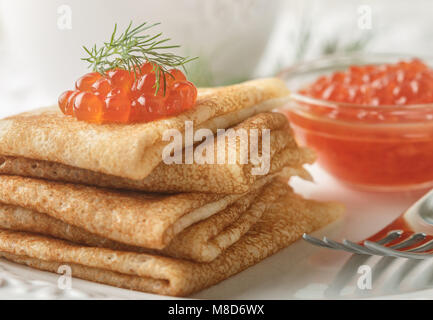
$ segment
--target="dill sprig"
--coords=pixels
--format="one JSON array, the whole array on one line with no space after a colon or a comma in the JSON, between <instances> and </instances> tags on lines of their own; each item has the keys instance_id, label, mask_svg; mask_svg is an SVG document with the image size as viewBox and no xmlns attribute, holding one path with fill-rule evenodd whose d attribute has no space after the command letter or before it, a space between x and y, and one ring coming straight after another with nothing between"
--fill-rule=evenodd
<instances>
[{"instance_id":1,"label":"dill sprig","mask_svg":"<svg viewBox=\"0 0 433 320\"><path fill-rule=\"evenodd\" d=\"M164 90L164 96L166 92L166 79L167 75L172 76L168 71L169 68L181 68L185 70L185 64L197 58L182 57L166 51L169 49L179 48L179 45L167 45L166 43L172 39L162 37L162 32L155 35L142 34L143 32L161 23L148 24L145 22L136 27L132 27L132 21L124 32L117 36L117 23L115 27L109 42L104 42L103 46L99 48L95 44L92 48L82 47L89 56L81 59L89 63L89 68L103 75L109 70L118 68L133 72L136 78L141 65L146 62L150 62L153 66L156 78L154 88L155 86L155 96L160 89L160 79L163 78Z\"/></svg>"}]
</instances>

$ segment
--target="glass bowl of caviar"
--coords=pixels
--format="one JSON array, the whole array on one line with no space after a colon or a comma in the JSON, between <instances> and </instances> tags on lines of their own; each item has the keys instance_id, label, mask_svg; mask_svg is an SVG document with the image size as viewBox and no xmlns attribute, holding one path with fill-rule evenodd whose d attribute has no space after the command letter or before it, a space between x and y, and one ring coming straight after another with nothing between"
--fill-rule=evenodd
<instances>
[{"instance_id":1,"label":"glass bowl of caviar","mask_svg":"<svg viewBox=\"0 0 433 320\"><path fill-rule=\"evenodd\" d=\"M285 80L292 92L290 101L282 111L289 119L299 142L314 149L318 156L318 163L328 172L343 182L353 187L375 191L403 191L433 187L433 59L429 58L394 54L359 54L348 56L331 56L300 64L282 71L279 75Z\"/></svg>"}]
</instances>

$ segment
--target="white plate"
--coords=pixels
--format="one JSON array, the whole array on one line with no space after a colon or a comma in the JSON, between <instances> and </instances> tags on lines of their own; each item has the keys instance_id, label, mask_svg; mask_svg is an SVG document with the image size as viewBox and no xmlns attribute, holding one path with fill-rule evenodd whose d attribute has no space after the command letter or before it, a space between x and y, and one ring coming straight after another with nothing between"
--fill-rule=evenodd
<instances>
[{"instance_id":1,"label":"white plate","mask_svg":"<svg viewBox=\"0 0 433 320\"><path fill-rule=\"evenodd\" d=\"M217 285L195 294L190 298L211 299L264 299L379 298L433 298L433 260L415 261L400 259L359 256L352 256L348 253L318 248L300 240L286 249L239 274ZM322 200L337 200L346 204L347 212L344 218L315 234L319 236L327 235L337 239L346 238L357 241L369 236L390 222L414 202L422 193L407 193L381 194L353 191L338 183L315 165L309 169L315 179L315 184L295 178L291 183L297 192L307 197ZM72 289L62 290L57 287L59 275L38 271L0 259L0 299L82 299L91 298L114 299L160 299L165 297L120 289L77 279L72 279ZM368 283L368 270L372 270L371 290ZM358 273L359 266L367 265L362 273ZM358 288L358 282L365 285Z\"/></svg>"}]
</instances>

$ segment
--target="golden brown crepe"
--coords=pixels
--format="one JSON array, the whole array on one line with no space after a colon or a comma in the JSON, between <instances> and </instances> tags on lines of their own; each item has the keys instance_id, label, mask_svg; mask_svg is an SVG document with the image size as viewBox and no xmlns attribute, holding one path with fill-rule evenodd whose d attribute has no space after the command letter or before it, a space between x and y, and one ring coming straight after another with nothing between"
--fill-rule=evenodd
<instances>
[{"instance_id":1,"label":"golden brown crepe","mask_svg":"<svg viewBox=\"0 0 433 320\"><path fill-rule=\"evenodd\" d=\"M215 132L217 129L228 128L255 114L276 108L287 100L288 90L280 79L260 79L227 87L199 90L198 99L194 108L175 117L142 124L130 124L126 125L112 124L101 125L88 123L62 114L57 107L42 109L13 116L0 121L0 154L59 163L74 167L126 178L138 180L145 178L162 160L162 151L169 141L162 141L163 133L170 129L179 130L183 135L186 121L193 121L195 130L205 127Z\"/></svg>"},{"instance_id":2,"label":"golden brown crepe","mask_svg":"<svg viewBox=\"0 0 433 320\"><path fill-rule=\"evenodd\" d=\"M161 163L147 177L141 180L135 180L113 176L48 161L30 159L21 157L3 156L0 160L0 174L5 174L39 178L50 180L98 186L103 187L153 192L198 192L221 193L227 194L248 192L255 182L262 175L254 175L252 169L256 166L251 163L241 164L239 158L235 164L200 164L196 163L190 164L169 164ZM246 120L232 129L237 130L243 129L247 132L254 129L260 130L266 128L270 130L270 174L281 171L285 166L298 167L305 163L312 163L316 157L311 150L298 147L294 139L287 120L283 115L276 113L261 113ZM225 136L220 136L214 143L215 148L214 157L216 162L218 140L223 140ZM226 151L226 157L229 153L228 146L229 142L225 139ZM241 141L248 146L248 141ZM240 148L234 151L239 154ZM261 140L257 141L261 146Z\"/></svg>"},{"instance_id":3,"label":"golden brown crepe","mask_svg":"<svg viewBox=\"0 0 433 320\"><path fill-rule=\"evenodd\" d=\"M93 234L81 228L71 225L42 213L15 206L0 204L0 228L37 233L62 239L89 246L109 248L116 250L162 254L173 257L187 259L199 262L210 262L228 247L240 239L262 215L267 205L287 191L287 182L275 180L239 199L225 209L204 220L194 224L178 234L164 249L158 251L124 244Z\"/></svg>"},{"instance_id":4,"label":"golden brown crepe","mask_svg":"<svg viewBox=\"0 0 433 320\"><path fill-rule=\"evenodd\" d=\"M270 206L260 220L238 241L227 249L217 258L209 263L199 263L147 254L143 254L91 247L79 245L73 243L28 233L0 230L0 255L7 259L39 269L56 272L61 265L69 265L72 269L72 275L79 278L107 284L124 288L167 295L180 296L185 296L213 285L253 265L297 240L305 232L311 232L324 226L338 218L342 211L341 205L333 203L321 203L309 200L305 200L290 192Z\"/></svg>"},{"instance_id":5,"label":"golden brown crepe","mask_svg":"<svg viewBox=\"0 0 433 320\"><path fill-rule=\"evenodd\" d=\"M244 195L222 195L199 193L187 193L168 195L118 191L73 184L62 183L30 178L14 176L0 176L0 202L6 204L20 207L46 214L56 219L81 228L99 236L127 244L153 249L162 249L167 246L174 237L188 227L197 222L208 218L226 208ZM267 176L256 183L257 188L270 181L271 176Z\"/></svg>"},{"instance_id":6,"label":"golden brown crepe","mask_svg":"<svg viewBox=\"0 0 433 320\"><path fill-rule=\"evenodd\" d=\"M200 262L210 262L216 258L248 232L251 228L262 216L268 206L290 190L285 180L279 181L277 179L272 182L267 184L262 188L258 189L250 194L258 194L248 208L244 209L244 203L248 196L243 197L230 207L186 229L171 241L169 245L161 251L165 254L174 257L187 259ZM241 209L236 207L241 205Z\"/></svg>"}]
</instances>

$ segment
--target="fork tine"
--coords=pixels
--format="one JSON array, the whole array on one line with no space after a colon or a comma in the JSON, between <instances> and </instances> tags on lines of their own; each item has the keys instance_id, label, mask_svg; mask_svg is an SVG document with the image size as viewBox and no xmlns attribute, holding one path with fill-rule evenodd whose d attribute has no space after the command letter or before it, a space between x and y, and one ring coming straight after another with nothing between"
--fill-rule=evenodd
<instances>
[{"instance_id":1,"label":"fork tine","mask_svg":"<svg viewBox=\"0 0 433 320\"><path fill-rule=\"evenodd\" d=\"M433 249L433 240L431 240L427 242L420 245L420 246L407 250L407 252L423 252L428 251L432 249Z\"/></svg>"},{"instance_id":2,"label":"fork tine","mask_svg":"<svg viewBox=\"0 0 433 320\"><path fill-rule=\"evenodd\" d=\"M312 244L318 246L326 247L327 248L334 249L334 248L323 241L315 237L313 237L305 233L304 232L303 237L302 235L303 239Z\"/></svg>"},{"instance_id":3,"label":"fork tine","mask_svg":"<svg viewBox=\"0 0 433 320\"><path fill-rule=\"evenodd\" d=\"M377 243L369 241L365 241L364 244L366 247L372 250L376 250L384 254L385 255L410 259L423 259L432 258L433 254L425 253L416 253L410 252L400 251L387 247L381 245Z\"/></svg>"},{"instance_id":4,"label":"fork tine","mask_svg":"<svg viewBox=\"0 0 433 320\"><path fill-rule=\"evenodd\" d=\"M329 239L325 237L323 238L324 240L323 241L317 238L316 238L304 233L303 235L303 239L315 245L324 247L336 250L342 250L347 251L351 253L355 253L358 254L359 252L349 247L344 246L344 245Z\"/></svg>"},{"instance_id":5,"label":"fork tine","mask_svg":"<svg viewBox=\"0 0 433 320\"><path fill-rule=\"evenodd\" d=\"M395 245L390 246L390 248L397 250L403 249L408 247L412 245L425 239L426 238L426 234L424 233L416 233L405 239L399 243Z\"/></svg>"},{"instance_id":6,"label":"fork tine","mask_svg":"<svg viewBox=\"0 0 433 320\"><path fill-rule=\"evenodd\" d=\"M347 246L346 246L343 244L327 238L325 236L324 238L324 242L335 248L335 249L342 250L352 253L356 253L357 254L358 252Z\"/></svg>"},{"instance_id":7,"label":"fork tine","mask_svg":"<svg viewBox=\"0 0 433 320\"><path fill-rule=\"evenodd\" d=\"M358 244L345 239L343 240L343 244L355 251L359 254L370 255L377 255L378 253Z\"/></svg>"},{"instance_id":8,"label":"fork tine","mask_svg":"<svg viewBox=\"0 0 433 320\"><path fill-rule=\"evenodd\" d=\"M388 233L387 236L375 242L379 244L384 245L400 237L403 233L403 231L401 230L393 230Z\"/></svg>"},{"instance_id":9,"label":"fork tine","mask_svg":"<svg viewBox=\"0 0 433 320\"><path fill-rule=\"evenodd\" d=\"M341 250L355 254L374 255L398 257L408 258L423 259L433 256L433 255L419 253L423 249L423 251L433 248L433 240L420 246L407 251L406 252L396 250L405 248L425 239L426 235L423 233L416 233L396 244L386 248L385 245L399 238L403 234L403 230L392 230L385 237L375 242L367 240L364 241L364 246L345 239L342 243L329 239L325 237L321 240L304 233L303 235L303 239L315 245L336 250Z\"/></svg>"}]
</instances>

